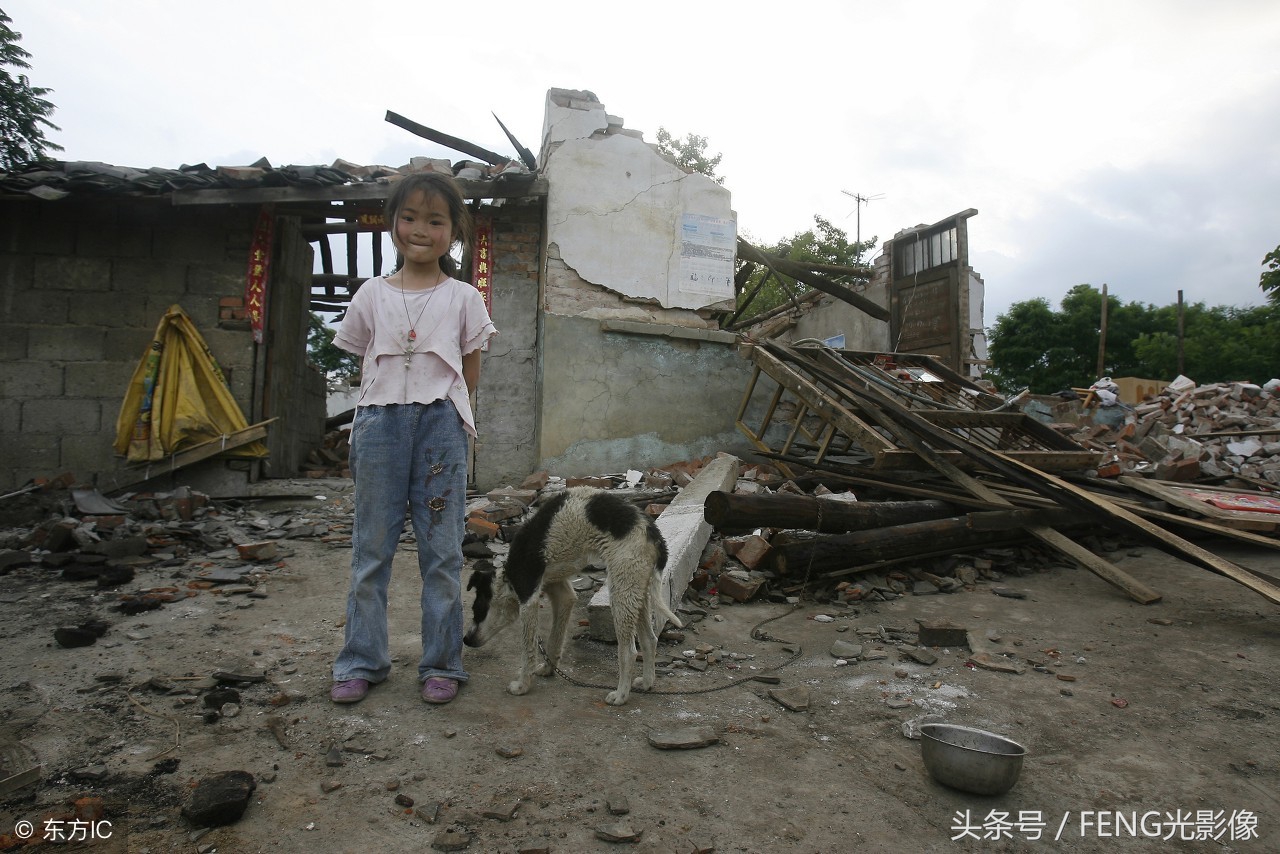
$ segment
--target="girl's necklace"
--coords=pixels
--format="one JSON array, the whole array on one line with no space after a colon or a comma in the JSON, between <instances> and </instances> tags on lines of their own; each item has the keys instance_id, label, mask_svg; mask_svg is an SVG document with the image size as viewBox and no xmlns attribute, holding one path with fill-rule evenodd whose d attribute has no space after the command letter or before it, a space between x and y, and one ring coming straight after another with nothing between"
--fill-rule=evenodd
<instances>
[{"instance_id":1,"label":"girl's necklace","mask_svg":"<svg viewBox=\"0 0 1280 854\"><path fill-rule=\"evenodd\" d=\"M404 287L400 288L408 329L404 346L405 362L405 369L409 370L412 356L417 352L415 348L417 338L416 327L421 320L440 285L446 277L443 271L440 271L440 277L430 289L429 295L416 319L413 319L409 311ZM401 274L402 279L401 284L402 286L404 274L402 269Z\"/></svg>"}]
</instances>

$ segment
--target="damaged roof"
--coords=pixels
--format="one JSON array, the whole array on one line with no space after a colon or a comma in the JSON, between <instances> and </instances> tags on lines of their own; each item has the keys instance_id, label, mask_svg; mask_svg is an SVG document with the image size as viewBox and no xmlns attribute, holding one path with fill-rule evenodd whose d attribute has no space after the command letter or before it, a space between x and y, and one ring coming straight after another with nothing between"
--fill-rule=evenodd
<instances>
[{"instance_id":1,"label":"damaged roof","mask_svg":"<svg viewBox=\"0 0 1280 854\"><path fill-rule=\"evenodd\" d=\"M139 197L210 191L239 191L218 200L233 203L266 200L315 199L318 191L333 198L375 197L385 193L387 187L402 175L423 171L447 171L456 176L468 199L545 195L545 184L523 164L515 160L499 166L467 160L452 164L447 160L423 157L398 168L383 166L363 166L339 159L330 165L291 165L275 168L264 158L248 166L183 165L177 169L123 167L95 161L42 161L10 173L0 173L0 195L11 197L27 195L46 200L58 200L73 194Z\"/></svg>"}]
</instances>

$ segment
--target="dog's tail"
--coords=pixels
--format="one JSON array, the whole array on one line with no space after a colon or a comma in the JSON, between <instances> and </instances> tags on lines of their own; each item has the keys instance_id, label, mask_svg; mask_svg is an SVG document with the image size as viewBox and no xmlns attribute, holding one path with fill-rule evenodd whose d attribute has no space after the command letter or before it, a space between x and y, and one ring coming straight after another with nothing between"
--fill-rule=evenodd
<instances>
[{"instance_id":1,"label":"dog's tail","mask_svg":"<svg viewBox=\"0 0 1280 854\"><path fill-rule=\"evenodd\" d=\"M661 580L661 573L656 571L651 574L649 592L650 601L655 614L664 620L672 623L678 628L683 628L684 624L672 611L663 594ZM658 628L660 632L663 624L659 623Z\"/></svg>"}]
</instances>

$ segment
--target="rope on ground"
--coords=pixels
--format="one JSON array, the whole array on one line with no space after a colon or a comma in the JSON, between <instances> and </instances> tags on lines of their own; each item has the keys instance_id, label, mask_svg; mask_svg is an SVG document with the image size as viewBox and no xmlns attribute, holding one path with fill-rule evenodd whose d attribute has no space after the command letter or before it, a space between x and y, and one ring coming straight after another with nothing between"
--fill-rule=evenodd
<instances>
[{"instance_id":1,"label":"rope on ground","mask_svg":"<svg viewBox=\"0 0 1280 854\"><path fill-rule=\"evenodd\" d=\"M174 725L174 743L168 748L148 758L147 761L151 761L159 758L171 752L180 746L180 721L173 716L153 711L134 697L130 690L126 690L126 696L130 702L146 714L163 719L171 721Z\"/></svg>"}]
</instances>

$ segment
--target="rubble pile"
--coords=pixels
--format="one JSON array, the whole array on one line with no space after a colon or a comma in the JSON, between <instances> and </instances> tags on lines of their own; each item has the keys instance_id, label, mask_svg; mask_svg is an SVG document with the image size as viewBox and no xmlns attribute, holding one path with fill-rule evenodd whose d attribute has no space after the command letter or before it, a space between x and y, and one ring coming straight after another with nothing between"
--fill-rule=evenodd
<instances>
[{"instance_id":1,"label":"rubble pile","mask_svg":"<svg viewBox=\"0 0 1280 854\"><path fill-rule=\"evenodd\" d=\"M57 480L43 493L29 496L27 512L38 517L29 525L0 530L0 577L22 570L35 578L79 583L92 582L98 593L95 601L106 603L115 616L129 616L202 594L226 597L265 598L267 577L284 568L290 539L309 538L341 544L349 541L349 498L327 503L310 512L266 513L247 504L216 501L184 486L167 493L138 493L111 500L93 490L68 486L66 478ZM55 628L54 639L62 647L89 646L108 631L112 621L86 609L79 624Z\"/></svg>"},{"instance_id":2,"label":"rubble pile","mask_svg":"<svg viewBox=\"0 0 1280 854\"><path fill-rule=\"evenodd\" d=\"M732 527L713 528L685 595L686 614L755 601L793 603L802 599L844 607L890 601L903 596L957 593L1000 584L1008 579L1069 564L1019 531L1009 532L1006 545L928 556L933 544L917 540L909 551L920 552L891 561L864 560L855 550L849 550L845 570L832 572L827 568L785 567L774 544L816 537L814 532L767 525L744 532ZM622 492L655 518L712 458L708 457L643 471L568 479L537 472L516 487L506 486L471 500L468 510L466 554L473 558L493 558L495 545L499 554L521 523L544 499L570 486L589 486ZM766 496L780 493L814 497L833 502L858 502L853 492L834 492L815 479L789 480L777 467L763 462L742 466L733 491L740 496ZM1113 552L1123 547L1116 537L1085 533L1081 541L1103 553ZM597 588L605 581L602 571L585 573L591 584L578 590Z\"/></svg>"},{"instance_id":3,"label":"rubble pile","mask_svg":"<svg viewBox=\"0 0 1280 854\"><path fill-rule=\"evenodd\" d=\"M1280 486L1280 379L1261 385L1242 382L1197 385L1182 376L1157 395L1149 396L1125 414L1123 425L1092 424L1082 429L1075 425L1055 424L1083 446L1109 454L1097 472L1103 478L1129 474L1176 482L1218 483L1234 478L1267 490Z\"/></svg>"},{"instance_id":4,"label":"rubble pile","mask_svg":"<svg viewBox=\"0 0 1280 854\"><path fill-rule=\"evenodd\" d=\"M350 447L350 428L346 428L331 430L326 433L320 447L312 449L308 454L301 467L301 475L308 478L316 479L332 477L351 478L351 473L349 465Z\"/></svg>"}]
</instances>

